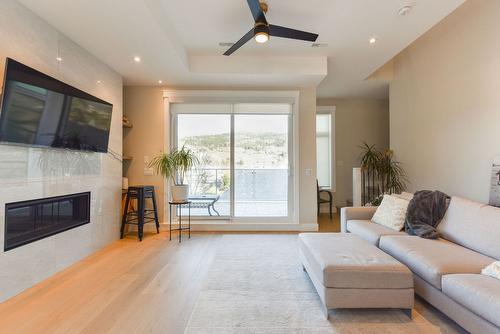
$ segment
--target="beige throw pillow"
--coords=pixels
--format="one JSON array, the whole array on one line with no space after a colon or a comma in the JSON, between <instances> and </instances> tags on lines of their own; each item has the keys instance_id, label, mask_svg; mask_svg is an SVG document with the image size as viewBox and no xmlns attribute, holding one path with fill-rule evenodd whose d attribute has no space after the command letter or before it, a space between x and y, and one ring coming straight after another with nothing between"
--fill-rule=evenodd
<instances>
[{"instance_id":1,"label":"beige throw pillow","mask_svg":"<svg viewBox=\"0 0 500 334\"><path fill-rule=\"evenodd\" d=\"M381 225L385 226L396 231L400 231L403 229L408 205L410 201L390 195L384 195L383 199L380 205L372 218L372 222Z\"/></svg>"},{"instance_id":2,"label":"beige throw pillow","mask_svg":"<svg viewBox=\"0 0 500 334\"><path fill-rule=\"evenodd\" d=\"M500 261L496 261L487 266L486 268L482 269L481 274L485 275L498 279L500 279Z\"/></svg>"}]
</instances>

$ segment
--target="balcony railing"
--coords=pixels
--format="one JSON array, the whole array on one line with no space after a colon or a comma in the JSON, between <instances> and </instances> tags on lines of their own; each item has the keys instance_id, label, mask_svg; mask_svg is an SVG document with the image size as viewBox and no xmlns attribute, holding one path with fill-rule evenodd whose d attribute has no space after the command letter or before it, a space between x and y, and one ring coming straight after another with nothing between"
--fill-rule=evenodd
<instances>
[{"instance_id":1,"label":"balcony railing","mask_svg":"<svg viewBox=\"0 0 500 334\"><path fill-rule=\"evenodd\" d=\"M244 216L287 216L288 185L288 169L253 169L237 168L234 172L234 185L235 215ZM187 177L191 195L214 195L221 196L215 205L221 215L229 215L231 198L230 193L231 186L230 169L218 168L200 168L190 173ZM194 210L194 215L204 215L209 214L207 210L199 209Z\"/></svg>"},{"instance_id":2,"label":"balcony railing","mask_svg":"<svg viewBox=\"0 0 500 334\"><path fill-rule=\"evenodd\" d=\"M288 190L288 169L244 169L240 168L235 170L234 180L235 190L235 198L238 200L243 200L247 201L252 200L286 201ZM188 184L190 185L190 194L195 195L220 195L221 200L230 198L230 169L224 169L202 168L191 172L187 177Z\"/></svg>"}]
</instances>

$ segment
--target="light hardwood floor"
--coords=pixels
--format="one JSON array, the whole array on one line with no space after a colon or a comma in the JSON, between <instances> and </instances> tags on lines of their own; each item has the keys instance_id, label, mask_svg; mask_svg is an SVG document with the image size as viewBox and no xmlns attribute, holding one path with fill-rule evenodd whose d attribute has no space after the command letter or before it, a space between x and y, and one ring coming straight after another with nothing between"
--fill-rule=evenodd
<instances>
[{"instance_id":1,"label":"light hardwood floor","mask_svg":"<svg viewBox=\"0 0 500 334\"><path fill-rule=\"evenodd\" d=\"M0 305L0 333L124 333L182 333L189 317L203 278L209 267L215 252L217 240L222 236L215 234L198 235L180 244L176 241L169 242L166 232L158 235L147 234L142 244L133 236L120 240L21 294Z\"/></svg>"},{"instance_id":2,"label":"light hardwood floor","mask_svg":"<svg viewBox=\"0 0 500 334\"><path fill-rule=\"evenodd\" d=\"M340 232L340 216L338 213L334 213L332 217L332 219L330 219L328 214L322 213L318 218L319 232Z\"/></svg>"},{"instance_id":3,"label":"light hardwood floor","mask_svg":"<svg viewBox=\"0 0 500 334\"><path fill-rule=\"evenodd\" d=\"M132 235L109 246L17 296L0 305L0 333L7 333L183 333L205 276L215 255L216 247L222 235L217 233L193 233L192 238L184 241L180 244L176 241L169 242L167 233L163 232L158 235L147 233L142 244ZM419 314L426 314L426 319L438 324L446 332L456 332L455 324L424 303L418 302ZM333 222L324 221L326 228L332 226Z\"/></svg>"}]
</instances>

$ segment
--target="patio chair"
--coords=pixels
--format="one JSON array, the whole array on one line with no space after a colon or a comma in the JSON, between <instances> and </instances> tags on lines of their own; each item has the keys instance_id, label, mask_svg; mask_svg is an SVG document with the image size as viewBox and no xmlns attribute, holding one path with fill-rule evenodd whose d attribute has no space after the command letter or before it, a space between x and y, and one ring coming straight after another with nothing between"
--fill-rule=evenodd
<instances>
[{"instance_id":1,"label":"patio chair","mask_svg":"<svg viewBox=\"0 0 500 334\"><path fill-rule=\"evenodd\" d=\"M220 195L193 195L188 198L192 203L192 207L195 208L207 208L209 216L213 216L212 211L218 216L220 216L219 212L215 209L215 203L220 199Z\"/></svg>"}]
</instances>

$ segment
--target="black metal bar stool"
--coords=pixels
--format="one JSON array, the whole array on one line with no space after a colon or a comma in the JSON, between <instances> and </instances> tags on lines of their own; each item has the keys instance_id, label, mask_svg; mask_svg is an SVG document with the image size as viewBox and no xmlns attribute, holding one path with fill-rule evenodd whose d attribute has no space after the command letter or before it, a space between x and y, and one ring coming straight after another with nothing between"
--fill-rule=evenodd
<instances>
[{"instance_id":1,"label":"black metal bar stool","mask_svg":"<svg viewBox=\"0 0 500 334\"><path fill-rule=\"evenodd\" d=\"M138 237L140 241L142 241L143 235L143 227L145 223L155 222L157 231L159 234L159 223L156 200L155 195L154 186L147 186L141 185L139 186L132 186L128 188L127 192L125 205L122 219L121 232L120 238L123 238L124 234L125 225L129 224L138 226ZM129 211L129 206L134 198L137 202L136 211ZM151 199L153 207L152 209L146 209L146 199Z\"/></svg>"}]
</instances>

